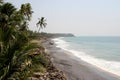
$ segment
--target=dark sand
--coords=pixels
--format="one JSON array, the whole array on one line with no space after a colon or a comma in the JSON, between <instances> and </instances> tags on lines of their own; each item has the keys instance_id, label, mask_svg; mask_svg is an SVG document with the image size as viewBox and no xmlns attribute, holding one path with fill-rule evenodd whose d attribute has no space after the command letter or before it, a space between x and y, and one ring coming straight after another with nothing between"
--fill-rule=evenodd
<instances>
[{"instance_id":1,"label":"dark sand","mask_svg":"<svg viewBox=\"0 0 120 80\"><path fill-rule=\"evenodd\" d=\"M52 60L55 65L56 66L62 71L64 72L68 79L69 80L120 80L120 77L119 77L115 75L100 69L92 65L81 60L78 61L75 56L70 55L71 53L56 47L55 45L50 45L49 42L45 42L44 45L46 48L48 52L51 57Z\"/></svg>"}]
</instances>

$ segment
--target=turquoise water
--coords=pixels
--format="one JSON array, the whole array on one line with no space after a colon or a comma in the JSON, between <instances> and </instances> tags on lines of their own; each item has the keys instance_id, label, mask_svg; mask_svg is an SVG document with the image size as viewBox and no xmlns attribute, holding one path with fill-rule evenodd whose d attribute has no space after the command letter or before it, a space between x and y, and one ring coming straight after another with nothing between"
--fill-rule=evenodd
<instances>
[{"instance_id":1,"label":"turquoise water","mask_svg":"<svg viewBox=\"0 0 120 80\"><path fill-rule=\"evenodd\" d=\"M67 48L72 49L83 51L87 53L85 54L91 55L97 58L101 58L106 60L119 61L120 61L120 37L70 37L66 38L61 38L67 42L69 42L70 46Z\"/></svg>"},{"instance_id":2,"label":"turquoise water","mask_svg":"<svg viewBox=\"0 0 120 80\"><path fill-rule=\"evenodd\" d=\"M120 37L67 37L63 38L59 38L53 40L56 42L58 48L59 47L65 50L72 52L73 55L87 62L103 69L118 75L120 76Z\"/></svg>"}]
</instances>

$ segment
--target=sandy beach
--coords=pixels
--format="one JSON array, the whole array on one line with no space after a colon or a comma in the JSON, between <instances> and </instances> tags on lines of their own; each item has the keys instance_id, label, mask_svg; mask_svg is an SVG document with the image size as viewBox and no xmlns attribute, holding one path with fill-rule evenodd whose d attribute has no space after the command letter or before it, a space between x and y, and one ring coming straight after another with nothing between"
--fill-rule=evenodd
<instances>
[{"instance_id":1,"label":"sandy beach","mask_svg":"<svg viewBox=\"0 0 120 80\"><path fill-rule=\"evenodd\" d=\"M51 57L52 60L56 67L57 67L62 71L63 71L68 79L69 80L120 80L120 77L111 73L105 71L98 68L97 67L85 62L81 60L76 59L76 57L72 56L71 53L56 47L55 43L54 45L50 45L49 42L49 41L45 42L43 45L46 47L47 51Z\"/></svg>"}]
</instances>

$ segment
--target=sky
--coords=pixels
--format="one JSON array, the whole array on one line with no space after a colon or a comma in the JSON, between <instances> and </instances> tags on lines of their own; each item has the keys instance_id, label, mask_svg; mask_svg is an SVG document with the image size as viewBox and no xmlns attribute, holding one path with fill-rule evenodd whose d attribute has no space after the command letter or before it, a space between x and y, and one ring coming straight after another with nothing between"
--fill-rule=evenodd
<instances>
[{"instance_id":1,"label":"sky","mask_svg":"<svg viewBox=\"0 0 120 80\"><path fill-rule=\"evenodd\" d=\"M120 0L5 0L5 1L13 3L18 9L22 3L30 3L34 12L32 18L31 23L30 21L29 29L34 30L38 30L36 26L36 24L38 20L38 18L43 17L45 17L47 21L47 25L45 29L41 30L41 31L53 33L72 33L78 36L120 36Z\"/></svg>"}]
</instances>

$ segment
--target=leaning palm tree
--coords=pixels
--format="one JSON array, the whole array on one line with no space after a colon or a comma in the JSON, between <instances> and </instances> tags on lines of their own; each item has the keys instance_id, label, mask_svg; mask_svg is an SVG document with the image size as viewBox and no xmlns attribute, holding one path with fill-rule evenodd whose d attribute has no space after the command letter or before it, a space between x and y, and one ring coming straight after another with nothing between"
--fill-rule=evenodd
<instances>
[{"instance_id":1,"label":"leaning palm tree","mask_svg":"<svg viewBox=\"0 0 120 80\"><path fill-rule=\"evenodd\" d=\"M38 18L40 20L36 23L37 27L39 27L38 31L39 33L40 29L42 29L46 27L47 23L44 21L46 21L44 17L42 17L40 18L42 19Z\"/></svg>"}]
</instances>

